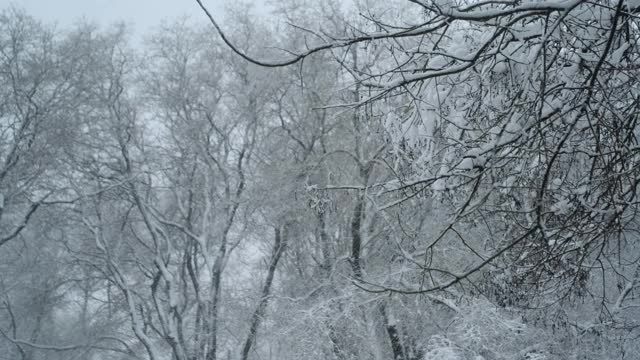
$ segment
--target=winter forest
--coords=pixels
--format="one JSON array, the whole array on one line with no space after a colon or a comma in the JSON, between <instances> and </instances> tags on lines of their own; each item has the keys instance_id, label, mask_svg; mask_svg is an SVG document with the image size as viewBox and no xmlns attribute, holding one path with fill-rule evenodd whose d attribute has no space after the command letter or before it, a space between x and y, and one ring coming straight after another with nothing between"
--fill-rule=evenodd
<instances>
[{"instance_id":1,"label":"winter forest","mask_svg":"<svg viewBox=\"0 0 640 360\"><path fill-rule=\"evenodd\" d=\"M223 22L202 0L191 0L188 5L199 7L201 17L167 19L140 40L123 24L99 26L85 21L62 27L34 17L17 6L0 9L0 360L519 360L640 359L640 64L640 0L374 0L357 2L292 0L275 1L266 17L255 17L247 4L232 5Z\"/></svg>"}]
</instances>

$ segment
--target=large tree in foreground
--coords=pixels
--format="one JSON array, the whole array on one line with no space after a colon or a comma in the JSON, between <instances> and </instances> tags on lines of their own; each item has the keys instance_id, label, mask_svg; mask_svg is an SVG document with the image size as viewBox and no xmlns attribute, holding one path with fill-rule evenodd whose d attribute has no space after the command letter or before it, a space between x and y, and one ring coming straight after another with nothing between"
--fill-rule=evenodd
<instances>
[{"instance_id":1,"label":"large tree in foreground","mask_svg":"<svg viewBox=\"0 0 640 360\"><path fill-rule=\"evenodd\" d=\"M307 28L309 46L282 61L268 62L252 58L228 41L228 45L246 59L259 65L277 67L296 63L316 52L352 48L369 56L362 61L374 61L365 70L347 56L339 58L363 92L349 105L364 106L374 101L372 112L388 115L388 130L398 143L397 154L410 152L415 168L400 179L381 185L386 193L403 193L392 206L423 192L452 199L455 204L452 220L425 250L430 251L458 222L487 213L503 219L511 225L495 234L505 239L496 243L494 251L471 254L475 265L465 270L438 273L439 282L415 291L439 290L455 285L503 255L521 252L518 262L527 275L546 279L545 267L554 267L554 281L567 280L578 287L584 279L582 265L589 267L624 248L629 225L633 225L637 182L636 95L637 24L634 9L624 2L559 1L555 2L430 2L412 1L405 4L406 12L419 10L420 16L408 17L399 6L379 15L372 9L364 25L346 24L344 33L333 35Z\"/></svg>"},{"instance_id":2,"label":"large tree in foreground","mask_svg":"<svg viewBox=\"0 0 640 360\"><path fill-rule=\"evenodd\" d=\"M598 333L606 323L625 331L637 328L631 315L638 304L636 295L640 271L637 244L637 188L640 181L638 149L638 4L628 1L402 1L361 7L357 18L342 17L335 12L320 26L295 26L290 29L306 36L304 45L280 55L256 56L237 45L225 34L201 1L197 1L228 46L245 60L266 67L281 67L303 62L318 53L330 52L348 73L357 96L334 106L354 107L364 115L386 117L386 134L396 161L387 168L396 179L373 184L329 184L335 189L363 191L376 210L390 214L396 208L411 212L420 203L442 201L450 214L421 242L399 251L405 262L399 277L352 275L357 285L371 292L422 294L470 287L493 297L502 306L547 307L587 297L593 300L589 319L571 312L562 316L563 326L573 325L580 334ZM298 7L312 7L306 2L297 2Z\"/></svg>"}]
</instances>

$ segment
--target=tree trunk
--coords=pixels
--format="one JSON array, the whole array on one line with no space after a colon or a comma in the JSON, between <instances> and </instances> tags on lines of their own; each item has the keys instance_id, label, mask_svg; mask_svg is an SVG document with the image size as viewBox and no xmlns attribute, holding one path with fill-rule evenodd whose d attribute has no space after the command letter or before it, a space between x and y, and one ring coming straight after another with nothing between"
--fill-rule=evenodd
<instances>
[{"instance_id":1,"label":"tree trunk","mask_svg":"<svg viewBox=\"0 0 640 360\"><path fill-rule=\"evenodd\" d=\"M380 308L380 312L383 319L384 326L390 341L394 360L405 360L405 353L401 338L397 328L394 324L390 323L386 311L386 305L381 303Z\"/></svg>"},{"instance_id":2,"label":"tree trunk","mask_svg":"<svg viewBox=\"0 0 640 360\"><path fill-rule=\"evenodd\" d=\"M263 318L267 307L271 291L273 281L279 260L284 252L286 247L286 232L283 237L281 229L277 228L275 230L275 237L270 264L269 265L267 277L264 285L259 303L251 319L251 323L248 335L243 347L241 357L242 360L247 360L252 347L256 338L258 329Z\"/></svg>"}]
</instances>

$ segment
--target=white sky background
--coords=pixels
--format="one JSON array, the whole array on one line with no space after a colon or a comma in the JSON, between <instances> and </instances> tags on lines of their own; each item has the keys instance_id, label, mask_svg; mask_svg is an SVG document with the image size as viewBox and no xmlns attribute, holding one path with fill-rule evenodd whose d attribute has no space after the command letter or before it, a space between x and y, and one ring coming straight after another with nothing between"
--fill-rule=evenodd
<instances>
[{"instance_id":1,"label":"white sky background","mask_svg":"<svg viewBox=\"0 0 640 360\"><path fill-rule=\"evenodd\" d=\"M0 0L0 11L12 5L26 10L28 14L46 23L56 23L61 27L66 27L83 18L90 21L94 21L103 26L119 21L125 21L133 30L136 37L150 32L164 20L174 19L186 15L198 22L207 22L206 17L195 0ZM218 21L224 24L224 14L225 5L230 0L202 0L205 5ZM266 0L261 0L248 1L254 3L257 11L264 11Z\"/></svg>"}]
</instances>

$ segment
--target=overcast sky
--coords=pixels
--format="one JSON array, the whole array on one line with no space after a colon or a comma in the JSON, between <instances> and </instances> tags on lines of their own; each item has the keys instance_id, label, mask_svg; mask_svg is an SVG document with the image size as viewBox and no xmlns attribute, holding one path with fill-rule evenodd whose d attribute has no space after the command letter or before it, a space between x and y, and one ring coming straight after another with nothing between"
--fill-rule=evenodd
<instances>
[{"instance_id":1,"label":"overcast sky","mask_svg":"<svg viewBox=\"0 0 640 360\"><path fill-rule=\"evenodd\" d=\"M4 9L11 5L23 8L31 15L46 22L56 22L62 26L70 24L83 17L89 20L96 21L103 25L122 20L133 25L136 34L138 35L147 31L159 24L162 19L169 19L183 15L187 15L195 19L205 21L204 15L198 6L195 0L0 0L0 8ZM203 0L203 2L216 16L222 20L221 16L225 3L229 0ZM254 3L263 4L265 0L258 0Z\"/></svg>"}]
</instances>

